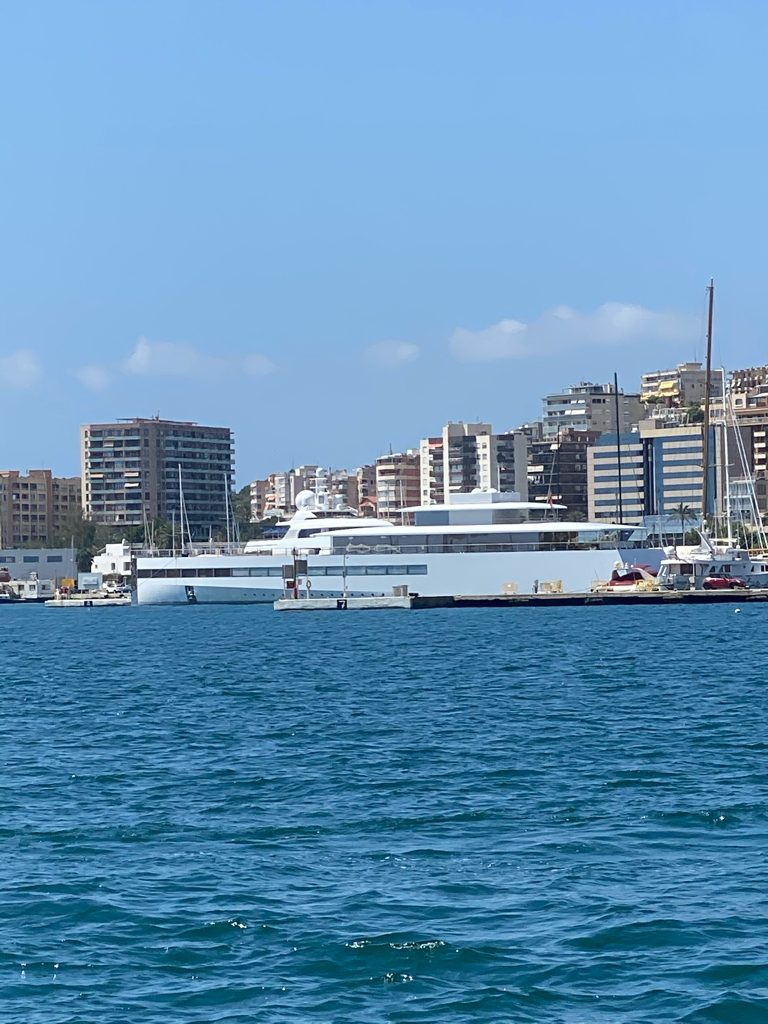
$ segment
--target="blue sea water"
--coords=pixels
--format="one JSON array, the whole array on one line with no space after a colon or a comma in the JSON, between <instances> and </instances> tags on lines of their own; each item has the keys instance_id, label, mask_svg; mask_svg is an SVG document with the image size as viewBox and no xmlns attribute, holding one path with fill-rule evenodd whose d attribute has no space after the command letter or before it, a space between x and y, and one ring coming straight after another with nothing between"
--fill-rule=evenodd
<instances>
[{"instance_id":1,"label":"blue sea water","mask_svg":"<svg viewBox=\"0 0 768 1024\"><path fill-rule=\"evenodd\" d=\"M568 1022L767 1022L768 1018L768 707L764 607L703 607L502 609L279 614L268 608L187 607L56 611L39 607L0 607L2 797L1 1020L27 1024L217 1022Z\"/></svg>"}]
</instances>

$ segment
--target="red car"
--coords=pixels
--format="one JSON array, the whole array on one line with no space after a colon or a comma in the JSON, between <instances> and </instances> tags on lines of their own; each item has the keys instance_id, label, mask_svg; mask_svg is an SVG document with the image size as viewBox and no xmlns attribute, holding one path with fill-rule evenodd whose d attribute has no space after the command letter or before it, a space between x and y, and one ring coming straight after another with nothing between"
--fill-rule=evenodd
<instances>
[{"instance_id":1,"label":"red car","mask_svg":"<svg viewBox=\"0 0 768 1024\"><path fill-rule=\"evenodd\" d=\"M747 589L747 583L743 578L739 577L720 575L711 575L704 578L702 582L703 589Z\"/></svg>"}]
</instances>

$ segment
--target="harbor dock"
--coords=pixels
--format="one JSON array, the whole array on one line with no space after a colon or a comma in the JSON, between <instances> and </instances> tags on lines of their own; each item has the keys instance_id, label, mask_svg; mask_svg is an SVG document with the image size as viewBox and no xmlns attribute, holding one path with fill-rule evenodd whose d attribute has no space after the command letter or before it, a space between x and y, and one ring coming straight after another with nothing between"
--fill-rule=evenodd
<instances>
[{"instance_id":1,"label":"harbor dock","mask_svg":"<svg viewBox=\"0 0 768 1024\"><path fill-rule=\"evenodd\" d=\"M419 610L437 608L456 608L597 606L711 604L738 604L768 602L768 589L662 591L624 593L598 592L565 594L559 593L517 594L503 595L403 596L328 598L284 598L273 602L276 611L333 611L387 609Z\"/></svg>"}]
</instances>

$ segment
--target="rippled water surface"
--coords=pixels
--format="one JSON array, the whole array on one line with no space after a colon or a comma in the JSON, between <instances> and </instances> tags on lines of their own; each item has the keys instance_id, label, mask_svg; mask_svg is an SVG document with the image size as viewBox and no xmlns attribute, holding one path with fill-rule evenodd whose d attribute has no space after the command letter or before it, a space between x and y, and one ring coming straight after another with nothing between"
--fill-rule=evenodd
<instances>
[{"instance_id":1,"label":"rippled water surface","mask_svg":"<svg viewBox=\"0 0 768 1024\"><path fill-rule=\"evenodd\" d=\"M268 608L193 607L56 611L39 607L0 607L2 711L2 1020L16 1024L299 1021L358 1022L761 1022L768 1022L768 736L765 608L690 607L277 614Z\"/></svg>"}]
</instances>

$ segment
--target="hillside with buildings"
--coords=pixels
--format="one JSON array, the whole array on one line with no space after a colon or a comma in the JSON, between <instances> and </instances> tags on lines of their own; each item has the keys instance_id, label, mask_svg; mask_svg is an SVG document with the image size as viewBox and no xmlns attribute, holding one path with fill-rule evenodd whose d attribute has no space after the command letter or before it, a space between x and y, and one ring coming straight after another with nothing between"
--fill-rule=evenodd
<instances>
[{"instance_id":1,"label":"hillside with buildings","mask_svg":"<svg viewBox=\"0 0 768 1024\"><path fill-rule=\"evenodd\" d=\"M761 513L767 512L766 433L768 426L768 366L712 374L708 508L702 509L703 487L705 373L700 363L686 362L674 368L644 372L636 392L616 392L614 383L580 382L543 396L541 420L496 432L491 423L450 422L403 452L390 452L354 469L323 467L328 492L362 515L397 520L405 508L449 502L452 495L480 489L517 493L522 500L567 506L566 519L638 524L666 534L683 531L706 515L745 511L746 494L753 484ZM25 552L74 547L89 551L113 539L226 538L250 531L249 536L295 511L298 493L313 488L321 462L278 471L250 483L234 500L234 437L230 428L141 417L81 426L81 477L59 479L50 470L0 471L0 565L46 565Z\"/></svg>"}]
</instances>

